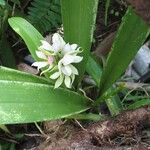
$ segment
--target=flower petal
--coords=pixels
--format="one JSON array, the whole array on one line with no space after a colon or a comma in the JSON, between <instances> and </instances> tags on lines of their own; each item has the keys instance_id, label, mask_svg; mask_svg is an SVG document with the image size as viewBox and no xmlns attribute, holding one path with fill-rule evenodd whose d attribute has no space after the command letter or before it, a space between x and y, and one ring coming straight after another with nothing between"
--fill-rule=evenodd
<instances>
[{"instance_id":1,"label":"flower petal","mask_svg":"<svg viewBox=\"0 0 150 150\"><path fill-rule=\"evenodd\" d=\"M75 49L79 46L76 44L72 44L71 46L68 42L64 47L62 53L65 54L77 54L79 52Z\"/></svg>"},{"instance_id":2,"label":"flower petal","mask_svg":"<svg viewBox=\"0 0 150 150\"><path fill-rule=\"evenodd\" d=\"M57 52L63 49L64 45L66 44L62 37L57 33L55 33L52 38L52 42L53 42L52 46L55 52Z\"/></svg>"},{"instance_id":3,"label":"flower petal","mask_svg":"<svg viewBox=\"0 0 150 150\"><path fill-rule=\"evenodd\" d=\"M67 88L71 88L71 80L69 76L65 76L65 81L64 81Z\"/></svg>"},{"instance_id":4,"label":"flower petal","mask_svg":"<svg viewBox=\"0 0 150 150\"><path fill-rule=\"evenodd\" d=\"M55 53L59 52L62 48L61 47L61 46L57 44L54 44L52 45Z\"/></svg>"},{"instance_id":5,"label":"flower petal","mask_svg":"<svg viewBox=\"0 0 150 150\"><path fill-rule=\"evenodd\" d=\"M41 49L45 49L43 50L53 51L53 48L52 47L47 41L41 40L42 45L38 48Z\"/></svg>"},{"instance_id":6,"label":"flower petal","mask_svg":"<svg viewBox=\"0 0 150 150\"><path fill-rule=\"evenodd\" d=\"M35 62L31 65L37 67L38 70L42 68L47 66L48 64L49 63L42 61L44 62Z\"/></svg>"},{"instance_id":7,"label":"flower petal","mask_svg":"<svg viewBox=\"0 0 150 150\"><path fill-rule=\"evenodd\" d=\"M55 84L54 89L58 88L63 82L63 78L65 77L61 76L56 80Z\"/></svg>"},{"instance_id":8,"label":"flower petal","mask_svg":"<svg viewBox=\"0 0 150 150\"><path fill-rule=\"evenodd\" d=\"M49 71L53 68L53 65L51 65L48 67L49 68L45 70L40 73L40 75L41 75Z\"/></svg>"},{"instance_id":9,"label":"flower petal","mask_svg":"<svg viewBox=\"0 0 150 150\"><path fill-rule=\"evenodd\" d=\"M68 65L66 66L61 67L61 71L64 72L62 73L68 76L70 76L72 73L71 67Z\"/></svg>"},{"instance_id":10,"label":"flower petal","mask_svg":"<svg viewBox=\"0 0 150 150\"><path fill-rule=\"evenodd\" d=\"M62 64L62 58L58 63L58 68L59 72L61 72Z\"/></svg>"},{"instance_id":11,"label":"flower petal","mask_svg":"<svg viewBox=\"0 0 150 150\"><path fill-rule=\"evenodd\" d=\"M72 85L75 79L75 75L73 73L71 76L71 81L72 79L71 83Z\"/></svg>"},{"instance_id":12,"label":"flower petal","mask_svg":"<svg viewBox=\"0 0 150 150\"><path fill-rule=\"evenodd\" d=\"M80 63L78 62L82 61L83 57L79 56L69 55L66 54L62 59L62 63L65 65L67 65L73 63Z\"/></svg>"},{"instance_id":13,"label":"flower petal","mask_svg":"<svg viewBox=\"0 0 150 150\"><path fill-rule=\"evenodd\" d=\"M70 64L69 66L71 69L73 74L78 75L78 71L77 68Z\"/></svg>"},{"instance_id":14,"label":"flower petal","mask_svg":"<svg viewBox=\"0 0 150 150\"><path fill-rule=\"evenodd\" d=\"M64 47L62 53L65 54L71 51L72 49L70 44L68 42Z\"/></svg>"},{"instance_id":15,"label":"flower petal","mask_svg":"<svg viewBox=\"0 0 150 150\"><path fill-rule=\"evenodd\" d=\"M67 65L73 62L74 58L73 60L73 56L69 55L65 55L62 59L62 63L65 65Z\"/></svg>"},{"instance_id":16,"label":"flower petal","mask_svg":"<svg viewBox=\"0 0 150 150\"><path fill-rule=\"evenodd\" d=\"M72 63L78 63L82 61L83 57L79 56L74 56L74 62Z\"/></svg>"},{"instance_id":17,"label":"flower petal","mask_svg":"<svg viewBox=\"0 0 150 150\"><path fill-rule=\"evenodd\" d=\"M83 52L83 51L80 47L74 50L72 49L71 51L67 52L68 55L72 55L76 56L78 54Z\"/></svg>"},{"instance_id":18,"label":"flower petal","mask_svg":"<svg viewBox=\"0 0 150 150\"><path fill-rule=\"evenodd\" d=\"M56 79L60 76L60 73L58 72L56 72L50 76L50 78L55 80Z\"/></svg>"},{"instance_id":19,"label":"flower petal","mask_svg":"<svg viewBox=\"0 0 150 150\"><path fill-rule=\"evenodd\" d=\"M40 58L43 59L47 59L44 53L40 51L36 51L36 55Z\"/></svg>"},{"instance_id":20,"label":"flower petal","mask_svg":"<svg viewBox=\"0 0 150 150\"><path fill-rule=\"evenodd\" d=\"M79 46L76 44L72 44L71 47L72 50L77 50L75 49Z\"/></svg>"}]
</instances>

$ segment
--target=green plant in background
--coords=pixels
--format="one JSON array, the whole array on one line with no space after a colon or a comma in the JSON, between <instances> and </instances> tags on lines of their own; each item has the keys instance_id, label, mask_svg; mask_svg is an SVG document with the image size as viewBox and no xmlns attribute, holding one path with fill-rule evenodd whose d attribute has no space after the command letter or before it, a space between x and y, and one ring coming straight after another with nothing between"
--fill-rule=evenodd
<instances>
[{"instance_id":1,"label":"green plant in background","mask_svg":"<svg viewBox=\"0 0 150 150\"><path fill-rule=\"evenodd\" d=\"M68 117L71 118L94 119L92 120L104 119L105 117L98 114L86 113L86 111L90 108L96 109L102 102L106 102L107 105L112 115L115 115L122 111L121 101L117 95L118 91L122 90L122 87L116 88L112 87L112 85L122 74L146 38L149 33L149 28L129 7L117 33L116 38L111 51L107 59L106 65L103 69L97 63L90 53L90 48L91 48L93 32L97 9L98 4L98 0L78 0L74 2L74 0L62 0L61 3L65 41L71 44L77 43L83 50L80 57L84 57L82 62L75 66L79 72L78 80L77 78L74 83L75 87L70 90L63 87L64 86L54 89L54 83L50 78L51 71L44 72L46 77L39 77L11 69L9 69L2 67L0 69L0 110L1 118L0 123L4 124L21 123L39 121L56 119ZM10 26L22 37L35 61L38 62L42 60L38 56L44 58L48 56L46 60L50 61L49 65L51 65L52 59L48 60L50 56L55 56L52 50L54 47L46 43L45 44L50 47L48 53L44 50L48 47L42 48L45 46L43 42L41 49L41 42L44 38L31 24L24 19L19 17L11 17L9 21ZM86 70L93 78L96 81L97 87L100 92L99 97L96 99L92 100L86 96L81 95L79 91L79 85ZM137 104L129 106L129 109L138 107L149 104L150 99L147 99L148 103ZM63 40L59 37L56 43L57 43ZM76 115L82 112L85 114ZM58 61L61 57L59 55ZM134 34L130 35L133 32L134 30ZM38 53L35 51L40 50ZM62 51L62 48L58 49ZM90 68L94 66L96 68ZM39 64L34 66L39 66Z\"/></svg>"},{"instance_id":2,"label":"green plant in background","mask_svg":"<svg viewBox=\"0 0 150 150\"><path fill-rule=\"evenodd\" d=\"M10 30L8 23L8 18L14 16L21 16L25 18L31 23L43 34L44 34L47 32L52 32L56 30L56 28L60 27L61 23L60 6L60 1L58 0L50 0L52 1L46 0L47 1L33 0L31 2L31 6L30 4L28 8L28 1L10 0L9 1L1 0L0 5L0 64L2 64L4 66L12 68L16 68L15 59L13 55L13 51L8 41L10 41L10 35L7 33L11 33Z\"/></svg>"},{"instance_id":3,"label":"green plant in background","mask_svg":"<svg viewBox=\"0 0 150 150\"><path fill-rule=\"evenodd\" d=\"M111 1L109 0L105 0L105 27L107 25L108 17L108 12L110 5Z\"/></svg>"},{"instance_id":4,"label":"green plant in background","mask_svg":"<svg viewBox=\"0 0 150 150\"><path fill-rule=\"evenodd\" d=\"M4 0L2 0L0 4L0 64L4 64L3 65L8 67L15 68L15 60L11 49L9 43L7 39L6 30L7 32L8 25L7 21L9 14L9 5L6 4Z\"/></svg>"},{"instance_id":5,"label":"green plant in background","mask_svg":"<svg viewBox=\"0 0 150 150\"><path fill-rule=\"evenodd\" d=\"M33 0L30 7L28 7L28 15L27 17L30 22L42 33L43 33L54 30L58 27L60 27L61 21L61 13L60 0L43 0L45 1L37 0Z\"/></svg>"},{"instance_id":6,"label":"green plant in background","mask_svg":"<svg viewBox=\"0 0 150 150\"><path fill-rule=\"evenodd\" d=\"M93 34L95 23L96 16L97 14L98 0L92 0L94 1L88 0L75 0L77 1L72 0L68 1L69 0L62 0L61 2L62 12L62 16L64 31L65 40L70 43L75 43L79 45L79 46L83 48L82 57L83 55L83 61L78 65L77 66L80 75L77 80L76 85L81 82L81 80L85 71L86 64L88 60L90 52L93 36Z\"/></svg>"},{"instance_id":7,"label":"green plant in background","mask_svg":"<svg viewBox=\"0 0 150 150\"><path fill-rule=\"evenodd\" d=\"M149 26L145 24L146 23L142 20L136 15L135 14L131 8L129 8L123 18L122 23L120 26L120 27L116 36L116 38L112 47L112 49L107 59L106 65L102 73L100 84L100 97L96 100L95 104L97 104L105 99L102 98L102 96L112 85L123 73L129 64L131 60L132 60L142 44L149 34L150 30L149 31ZM113 106L113 103L110 103L110 106ZM115 104L114 107L116 106Z\"/></svg>"}]
</instances>

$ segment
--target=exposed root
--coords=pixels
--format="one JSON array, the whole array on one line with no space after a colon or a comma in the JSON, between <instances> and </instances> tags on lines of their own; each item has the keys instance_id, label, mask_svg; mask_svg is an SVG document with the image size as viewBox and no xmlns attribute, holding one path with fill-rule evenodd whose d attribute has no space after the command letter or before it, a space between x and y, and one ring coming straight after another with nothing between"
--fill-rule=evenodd
<instances>
[{"instance_id":1,"label":"exposed root","mask_svg":"<svg viewBox=\"0 0 150 150\"><path fill-rule=\"evenodd\" d=\"M141 129L146 126L150 126L150 106L146 107L140 108L136 110L133 110L127 111L117 116L116 118L104 121L105 122L98 122L93 124L88 127L86 131L84 130L73 133L68 139L62 139L56 142L53 142L49 145L42 149L45 150L52 150L50 149L57 150L81 150L79 149L86 150L95 150L100 149L104 149L99 147L103 145L104 146L109 145L108 143L114 138L118 136L126 135L127 136L135 136L139 134ZM116 150L122 150L125 148L116 148ZM106 148L105 146L105 150L110 149L112 148ZM41 150L38 147L37 150Z\"/></svg>"},{"instance_id":2,"label":"exposed root","mask_svg":"<svg viewBox=\"0 0 150 150\"><path fill-rule=\"evenodd\" d=\"M115 137L119 135L126 135L133 136L139 133L139 132L143 126L147 126L150 125L150 106L147 106L147 107L136 109L138 110L133 110L127 111L119 115L115 118L110 120L105 121L101 123L96 123L92 125L88 128L89 134L90 132L92 136L96 138L100 141L105 141Z\"/></svg>"}]
</instances>

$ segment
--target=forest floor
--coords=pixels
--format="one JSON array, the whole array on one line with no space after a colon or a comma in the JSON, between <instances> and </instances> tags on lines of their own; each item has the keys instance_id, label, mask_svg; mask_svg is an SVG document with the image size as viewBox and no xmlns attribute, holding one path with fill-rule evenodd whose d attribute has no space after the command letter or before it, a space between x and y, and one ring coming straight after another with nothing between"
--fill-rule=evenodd
<instances>
[{"instance_id":1,"label":"forest floor","mask_svg":"<svg viewBox=\"0 0 150 150\"><path fill-rule=\"evenodd\" d=\"M16 146L14 149L21 150L76 150L138 150L146 150L150 149L150 107L148 106L136 110L124 112L116 117L115 119L108 119L101 122L93 122L73 120L61 120L45 122L40 123L36 124L32 123L33 124L9 125L7 126L11 133L11 134L2 133L0 136L0 141L3 143L9 143ZM105 12L105 2L100 2L98 10L98 14L96 23L96 27L92 49L97 56L106 55L110 50L114 37L115 33L117 30L121 21L121 19L124 14L126 10L126 7L114 1L111 5L108 11L107 18L107 25L104 18L106 17ZM24 66L20 68L26 71L26 70ZM29 71L35 73L34 69Z\"/></svg>"}]
</instances>

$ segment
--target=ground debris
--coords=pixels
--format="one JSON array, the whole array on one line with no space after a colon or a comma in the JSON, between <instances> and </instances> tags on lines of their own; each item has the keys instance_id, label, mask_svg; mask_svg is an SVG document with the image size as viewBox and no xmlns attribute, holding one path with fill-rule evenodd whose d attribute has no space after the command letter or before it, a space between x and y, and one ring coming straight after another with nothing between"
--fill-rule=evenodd
<instances>
[{"instance_id":1,"label":"ground debris","mask_svg":"<svg viewBox=\"0 0 150 150\"><path fill-rule=\"evenodd\" d=\"M52 150L50 149L57 150L104 150L102 149L108 150L106 149L111 150L111 149L116 150L146 150L147 148L142 144L138 144L140 143L140 139L138 135L142 134L141 130L145 127L150 126L150 106L145 107L141 108L134 110L127 111L117 116L116 118L107 120L102 122L98 122L88 126L85 130L76 131L66 138L66 139L62 138L58 141L52 142L49 144L44 144L44 146L43 143L35 150ZM124 140L125 139L123 144L118 146L118 144L115 145L114 139L120 136L125 136Z\"/></svg>"}]
</instances>

